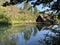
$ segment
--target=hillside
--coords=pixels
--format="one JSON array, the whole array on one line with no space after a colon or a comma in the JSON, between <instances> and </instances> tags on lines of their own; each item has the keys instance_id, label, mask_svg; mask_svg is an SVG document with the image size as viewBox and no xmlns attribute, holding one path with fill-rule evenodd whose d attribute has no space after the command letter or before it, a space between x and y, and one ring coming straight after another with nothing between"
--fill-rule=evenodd
<instances>
[{"instance_id":1,"label":"hillside","mask_svg":"<svg viewBox=\"0 0 60 45\"><path fill-rule=\"evenodd\" d=\"M5 0L0 0L0 22L2 21L3 22L8 22L13 24L20 23L35 23L38 15L42 15L40 14L33 14L31 11L27 10L23 10L16 7L12 5L4 7L2 5L1 7L2 3L4 3ZM60 23L60 22L57 18L58 23ZM46 15L46 14L45 13L45 15Z\"/></svg>"},{"instance_id":2,"label":"hillside","mask_svg":"<svg viewBox=\"0 0 60 45\"><path fill-rule=\"evenodd\" d=\"M16 7L11 5L12 6L8 6L6 7L0 6L0 15L3 14L10 18L10 22L14 23L12 24L17 23L22 23L27 22L25 23L31 22L35 22L35 21L37 17L37 15L35 15L28 11L24 10L22 10Z\"/></svg>"}]
</instances>

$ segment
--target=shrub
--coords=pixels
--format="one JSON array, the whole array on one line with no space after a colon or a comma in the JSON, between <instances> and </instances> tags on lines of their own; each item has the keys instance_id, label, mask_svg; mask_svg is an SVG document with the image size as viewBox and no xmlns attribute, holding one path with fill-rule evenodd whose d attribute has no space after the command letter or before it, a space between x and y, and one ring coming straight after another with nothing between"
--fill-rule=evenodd
<instances>
[{"instance_id":1,"label":"shrub","mask_svg":"<svg viewBox=\"0 0 60 45\"><path fill-rule=\"evenodd\" d=\"M60 13L58 16L58 19L60 19Z\"/></svg>"},{"instance_id":2,"label":"shrub","mask_svg":"<svg viewBox=\"0 0 60 45\"><path fill-rule=\"evenodd\" d=\"M11 24L10 20L11 22L10 18L5 14L3 13L1 14L0 15L0 25L6 25Z\"/></svg>"}]
</instances>

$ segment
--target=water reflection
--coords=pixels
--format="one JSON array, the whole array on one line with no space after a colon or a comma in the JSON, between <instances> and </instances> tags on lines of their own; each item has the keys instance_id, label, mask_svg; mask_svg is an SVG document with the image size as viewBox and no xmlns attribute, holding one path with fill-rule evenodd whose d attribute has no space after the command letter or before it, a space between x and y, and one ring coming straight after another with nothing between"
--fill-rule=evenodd
<instances>
[{"instance_id":1,"label":"water reflection","mask_svg":"<svg viewBox=\"0 0 60 45\"><path fill-rule=\"evenodd\" d=\"M33 24L35 25L30 24L28 25L24 25L18 26L13 28L13 27L9 29L9 31L6 32L8 35L3 36L5 35L0 36L0 37L4 37L2 38L0 38L1 40L0 41L0 45L60 45L59 41L60 43L60 29L59 25L51 25L47 26L46 24L46 26L38 24ZM13 29L13 33L12 31ZM32 25L32 26L31 27L31 25ZM21 30L22 30L22 31L21 32ZM10 34L9 32L10 31ZM3 33L2 32L2 34L3 34ZM4 32L4 34L5 34L5 33Z\"/></svg>"},{"instance_id":2,"label":"water reflection","mask_svg":"<svg viewBox=\"0 0 60 45\"><path fill-rule=\"evenodd\" d=\"M37 27L39 31L43 30L47 29L45 30L52 29L53 25L46 25L40 24L36 24L36 28Z\"/></svg>"},{"instance_id":3,"label":"water reflection","mask_svg":"<svg viewBox=\"0 0 60 45\"><path fill-rule=\"evenodd\" d=\"M46 44L47 45L60 45L59 41L60 43L60 27L57 25L51 25L44 28L44 27L39 28L40 26L42 25L37 25L37 28L41 30L43 28L44 33L45 37L44 39L40 39L39 42L43 42L42 43L44 45ZM47 33L47 31L48 31L48 32ZM46 33L46 34L45 35L45 33ZM38 26L39 26L39 27L38 27ZM40 43L40 44L41 44L41 43Z\"/></svg>"}]
</instances>

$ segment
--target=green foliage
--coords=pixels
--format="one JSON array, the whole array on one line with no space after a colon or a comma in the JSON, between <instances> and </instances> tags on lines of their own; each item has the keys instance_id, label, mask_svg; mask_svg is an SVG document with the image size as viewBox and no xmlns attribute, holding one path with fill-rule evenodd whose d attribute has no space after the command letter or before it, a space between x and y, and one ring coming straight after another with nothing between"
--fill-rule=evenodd
<instances>
[{"instance_id":1,"label":"green foliage","mask_svg":"<svg viewBox=\"0 0 60 45\"><path fill-rule=\"evenodd\" d=\"M58 13L60 10L60 0L55 1L53 0L35 0L37 1L33 0L10 0L10 4L13 5L16 5L14 4L25 2L27 5L30 1L34 1L36 2L31 2L31 5L32 3L34 8L37 4L38 5L42 4L44 6L42 7L47 7L52 8L50 10L56 11L56 9ZM54 2L52 5L51 2ZM24 5L26 6L25 3ZM3 0L1 0L1 1L2 1ZM11 4L11 3L12 3L13 4Z\"/></svg>"},{"instance_id":2,"label":"green foliage","mask_svg":"<svg viewBox=\"0 0 60 45\"><path fill-rule=\"evenodd\" d=\"M10 24L10 18L6 15L3 13L4 14L0 14L0 25L3 25L1 24L5 25Z\"/></svg>"},{"instance_id":3,"label":"green foliage","mask_svg":"<svg viewBox=\"0 0 60 45\"><path fill-rule=\"evenodd\" d=\"M17 20L17 22L21 21L25 21L28 20L26 21L32 20L36 20L37 16L38 16L38 12L37 7L32 7L34 6L30 7L29 3L26 3L24 0L24 9L22 13L22 9L19 11L18 9L14 8L14 6L12 6L2 7L4 8L0 7L1 9L0 9L3 14L2 14L1 15L0 19L5 20L3 21L6 22L10 22L12 19L13 23L15 21L16 22ZM34 14L32 14L32 8L34 8ZM7 13L7 15L6 15L3 13ZM21 13L19 13L20 11ZM7 11L7 9L8 9L8 10ZM30 11L31 11L31 12L30 13ZM9 17L10 17L10 18L9 19ZM3 18L4 18L5 19L3 19Z\"/></svg>"},{"instance_id":4,"label":"green foliage","mask_svg":"<svg viewBox=\"0 0 60 45\"><path fill-rule=\"evenodd\" d=\"M24 8L26 11L29 6L29 4L25 2L24 3Z\"/></svg>"},{"instance_id":5,"label":"green foliage","mask_svg":"<svg viewBox=\"0 0 60 45\"><path fill-rule=\"evenodd\" d=\"M19 9L13 6L8 6L6 7L0 6L0 19L1 21L0 22L4 22L2 23L6 22L14 24L17 23L24 23L24 21L28 22L31 21L35 21L36 17L36 15L31 13L29 10L25 10Z\"/></svg>"},{"instance_id":6,"label":"green foliage","mask_svg":"<svg viewBox=\"0 0 60 45\"><path fill-rule=\"evenodd\" d=\"M58 19L60 19L60 13L58 16Z\"/></svg>"},{"instance_id":7,"label":"green foliage","mask_svg":"<svg viewBox=\"0 0 60 45\"><path fill-rule=\"evenodd\" d=\"M0 5L1 5L7 0L0 0Z\"/></svg>"},{"instance_id":8,"label":"green foliage","mask_svg":"<svg viewBox=\"0 0 60 45\"><path fill-rule=\"evenodd\" d=\"M38 14L38 12L37 7L34 7L34 14Z\"/></svg>"},{"instance_id":9,"label":"green foliage","mask_svg":"<svg viewBox=\"0 0 60 45\"><path fill-rule=\"evenodd\" d=\"M32 8L29 3L24 2L24 10L31 12L32 12Z\"/></svg>"}]
</instances>

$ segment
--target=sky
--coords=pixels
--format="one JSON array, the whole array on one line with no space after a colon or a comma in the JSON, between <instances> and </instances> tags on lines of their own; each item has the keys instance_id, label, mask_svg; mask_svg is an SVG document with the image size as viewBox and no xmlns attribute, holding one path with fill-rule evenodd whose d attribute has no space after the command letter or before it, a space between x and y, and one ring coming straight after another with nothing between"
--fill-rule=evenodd
<instances>
[{"instance_id":1,"label":"sky","mask_svg":"<svg viewBox=\"0 0 60 45\"><path fill-rule=\"evenodd\" d=\"M36 6L39 12L42 11L46 10L47 9L51 9L48 7L46 7L42 9L43 5L41 4L37 6ZM16 4L15 6L19 8L22 8L23 10L24 4L25 3L20 3L22 4ZM32 7L31 3L32 2L29 3ZM57 0L54 0L55 3ZM33 2L37 1L35 0L36 1L31 1ZM53 4L53 3L54 2L50 3ZM51 12L52 12L52 11L51 10Z\"/></svg>"},{"instance_id":2,"label":"sky","mask_svg":"<svg viewBox=\"0 0 60 45\"><path fill-rule=\"evenodd\" d=\"M49 9L51 8L46 7L42 9L43 6L41 5L43 4L36 6L39 12L40 11L44 11L43 10ZM21 8L23 9L24 5L22 2L21 4L17 4L15 5L16 7Z\"/></svg>"}]
</instances>

